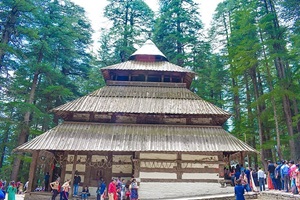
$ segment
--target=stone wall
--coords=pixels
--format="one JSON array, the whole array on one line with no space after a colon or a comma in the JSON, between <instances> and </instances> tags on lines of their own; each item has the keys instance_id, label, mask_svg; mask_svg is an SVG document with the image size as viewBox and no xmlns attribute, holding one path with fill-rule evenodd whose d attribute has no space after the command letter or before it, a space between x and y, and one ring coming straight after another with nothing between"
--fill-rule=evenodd
<instances>
[{"instance_id":1,"label":"stone wall","mask_svg":"<svg viewBox=\"0 0 300 200\"><path fill-rule=\"evenodd\" d=\"M209 183L199 182L193 183L181 182L141 182L140 185L139 193L140 199L144 200L146 199L148 200L153 199L169 199L183 197L193 197L209 195L218 194L233 194L235 188L231 187L221 188L219 183Z\"/></svg>"}]
</instances>

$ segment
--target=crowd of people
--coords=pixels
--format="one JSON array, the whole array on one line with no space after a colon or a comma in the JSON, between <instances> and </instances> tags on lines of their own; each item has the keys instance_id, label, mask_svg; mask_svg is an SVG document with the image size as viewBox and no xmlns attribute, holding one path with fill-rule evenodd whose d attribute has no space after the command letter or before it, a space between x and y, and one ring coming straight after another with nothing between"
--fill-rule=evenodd
<instances>
[{"instance_id":1,"label":"crowd of people","mask_svg":"<svg viewBox=\"0 0 300 200\"><path fill-rule=\"evenodd\" d=\"M120 177L116 178L113 178L111 182L107 186L105 180L102 178L100 178L96 193L97 200L103 200L107 198L107 196L109 200L138 200L138 185L136 181L133 177L127 181ZM49 184L52 191L52 200L56 200L56 198L59 194L60 200L68 200L69 196L69 192L71 187L70 184L70 180L68 180L60 186L60 179L59 177L54 181ZM78 188L81 182L81 177L77 174L75 174L73 182L73 196L77 197L81 197L82 200L87 200L90 195L89 187L85 185L79 193Z\"/></svg>"},{"instance_id":2,"label":"crowd of people","mask_svg":"<svg viewBox=\"0 0 300 200\"><path fill-rule=\"evenodd\" d=\"M25 186L21 181L15 182L16 181L12 181L8 183L7 182L7 181L1 179L0 182L0 200L4 200L7 193L8 197L8 200L15 200L15 195L17 194L21 194L25 193L27 188L28 188L28 180L25 184Z\"/></svg>"},{"instance_id":3,"label":"crowd of people","mask_svg":"<svg viewBox=\"0 0 300 200\"><path fill-rule=\"evenodd\" d=\"M299 194L300 188L300 159L297 164L292 160L288 161L284 160L273 163L269 159L267 169L264 171L260 166L257 171L257 169L249 168L250 167L245 168L241 165L237 164L236 167L225 168L225 179L231 180L231 185L235 186L235 190L236 200L244 200L244 191L248 192L251 191L256 192L260 192L266 190L266 184L269 190L277 190L287 192L294 194Z\"/></svg>"},{"instance_id":4,"label":"crowd of people","mask_svg":"<svg viewBox=\"0 0 300 200\"><path fill-rule=\"evenodd\" d=\"M110 200L138 200L138 185L136 180L133 176L130 180L121 179L121 177L117 178L113 178L111 182L107 185L103 178L100 178L96 193L97 200L103 200L108 198ZM51 199L54 200L59 196L59 200L68 200L71 187L71 179L61 183L60 177L57 175L54 182L49 182L50 177L48 171L44 178L45 187L37 186L34 191L44 191L46 192L51 191ZM16 182L12 181L7 185L6 181L0 180L0 200L5 200L6 193L8 197L8 200L15 200L15 194L23 194L26 190L28 186L28 180L24 186L22 182ZM87 200L91 194L87 185L83 186L81 192L78 191L81 184L81 178L76 170L73 182L73 196L81 198L83 200Z\"/></svg>"},{"instance_id":5,"label":"crowd of people","mask_svg":"<svg viewBox=\"0 0 300 200\"><path fill-rule=\"evenodd\" d=\"M138 200L138 185L136 180L133 176L129 181L128 179L127 183L125 179L121 179L121 177L118 177L118 179L113 178L111 182L110 182L106 192L106 187L105 183L103 179L100 180L99 186L97 190L97 200L104 200L107 194L109 200Z\"/></svg>"}]
</instances>

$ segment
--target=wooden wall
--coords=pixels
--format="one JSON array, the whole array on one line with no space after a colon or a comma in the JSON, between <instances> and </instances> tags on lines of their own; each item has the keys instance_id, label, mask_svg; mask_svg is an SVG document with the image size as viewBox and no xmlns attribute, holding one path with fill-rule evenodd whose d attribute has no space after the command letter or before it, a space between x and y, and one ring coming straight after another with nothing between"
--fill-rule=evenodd
<instances>
[{"instance_id":1,"label":"wooden wall","mask_svg":"<svg viewBox=\"0 0 300 200\"><path fill-rule=\"evenodd\" d=\"M224 176L223 169L226 163L223 160L223 153L149 153L143 152L139 154L140 163L139 170L139 177L143 183L143 181L149 182L162 181L162 182L167 180L176 182L185 181L195 181L212 182L216 182L220 178Z\"/></svg>"},{"instance_id":2,"label":"wooden wall","mask_svg":"<svg viewBox=\"0 0 300 200\"><path fill-rule=\"evenodd\" d=\"M133 169L132 158L134 154L131 152L75 152L65 152L65 157L62 163L61 168L62 173L61 176L62 182L68 180L68 179L73 180L75 172L76 170L81 177L82 185L87 185L90 187L96 187L98 184L101 177L108 183L110 182L112 177L121 177L129 180L133 173Z\"/></svg>"},{"instance_id":3,"label":"wooden wall","mask_svg":"<svg viewBox=\"0 0 300 200\"><path fill-rule=\"evenodd\" d=\"M73 180L73 178L76 170L81 177L82 181L82 185L87 185L90 187L96 187L99 181L100 177L103 177L108 184L112 177L121 177L128 180L133 174L140 182L162 182L166 181L177 182L217 182L218 179L224 177L223 170L226 163L223 160L223 153L199 153L153 152L76 152L66 152L66 160L61 174L62 181L69 179Z\"/></svg>"}]
</instances>

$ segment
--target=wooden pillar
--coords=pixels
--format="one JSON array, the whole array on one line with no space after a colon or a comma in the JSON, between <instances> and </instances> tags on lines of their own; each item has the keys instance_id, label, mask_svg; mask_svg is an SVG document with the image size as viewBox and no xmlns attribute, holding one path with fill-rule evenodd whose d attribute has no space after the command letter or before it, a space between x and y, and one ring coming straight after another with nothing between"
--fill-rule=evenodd
<instances>
[{"instance_id":1,"label":"wooden pillar","mask_svg":"<svg viewBox=\"0 0 300 200\"><path fill-rule=\"evenodd\" d=\"M177 155L177 162L176 163L177 167L176 165L177 169L177 179L182 179L182 165L181 167L182 159L182 153L178 152Z\"/></svg>"},{"instance_id":2,"label":"wooden pillar","mask_svg":"<svg viewBox=\"0 0 300 200\"><path fill-rule=\"evenodd\" d=\"M67 159L68 153L66 150L63 155L63 161L61 163L61 167L60 165L61 169L61 173L60 178L61 178L60 183L63 184L65 180L66 168Z\"/></svg>"},{"instance_id":3,"label":"wooden pillar","mask_svg":"<svg viewBox=\"0 0 300 200\"><path fill-rule=\"evenodd\" d=\"M69 196L73 196L73 191L74 177L76 169L77 157L78 153L77 150L74 154L74 156L72 170L71 182L72 186L70 189L70 191Z\"/></svg>"},{"instance_id":4,"label":"wooden pillar","mask_svg":"<svg viewBox=\"0 0 300 200\"><path fill-rule=\"evenodd\" d=\"M90 181L91 176L91 172L92 168L88 163L88 162L92 162L92 152L88 152L87 155L86 163L86 167L84 181L84 185L91 185L91 179Z\"/></svg>"},{"instance_id":5,"label":"wooden pillar","mask_svg":"<svg viewBox=\"0 0 300 200\"><path fill-rule=\"evenodd\" d=\"M139 173L140 165L139 167L140 163L140 162L134 162L134 169L133 167L134 171L134 174L133 174L135 178L139 178ZM135 152L135 156L134 159L137 159L139 161L140 159L140 153L139 152Z\"/></svg>"},{"instance_id":6,"label":"wooden pillar","mask_svg":"<svg viewBox=\"0 0 300 200\"><path fill-rule=\"evenodd\" d=\"M54 159L52 159L54 157L52 157L49 163L50 168L49 172L50 176L49 179L49 183L53 182L53 175L54 163ZM49 190L49 187L48 188Z\"/></svg>"},{"instance_id":7,"label":"wooden pillar","mask_svg":"<svg viewBox=\"0 0 300 200\"><path fill-rule=\"evenodd\" d=\"M244 168L245 166L244 165L245 161L244 156L244 152L240 152L240 164L243 164Z\"/></svg>"},{"instance_id":8,"label":"wooden pillar","mask_svg":"<svg viewBox=\"0 0 300 200\"><path fill-rule=\"evenodd\" d=\"M28 188L27 191L32 192L34 189L34 181L35 175L37 164L38 156L40 151L33 151L32 156L32 160L30 165L29 178Z\"/></svg>"}]
</instances>

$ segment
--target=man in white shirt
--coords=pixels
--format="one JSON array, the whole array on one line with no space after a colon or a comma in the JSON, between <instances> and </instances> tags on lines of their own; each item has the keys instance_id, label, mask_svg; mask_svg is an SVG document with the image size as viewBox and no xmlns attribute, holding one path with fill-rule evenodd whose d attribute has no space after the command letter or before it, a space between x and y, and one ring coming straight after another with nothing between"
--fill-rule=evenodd
<instances>
[{"instance_id":1,"label":"man in white shirt","mask_svg":"<svg viewBox=\"0 0 300 200\"><path fill-rule=\"evenodd\" d=\"M265 174L263 170L260 168L262 167L260 167L257 173L258 175L259 183L260 191L264 191L265 189Z\"/></svg>"}]
</instances>

